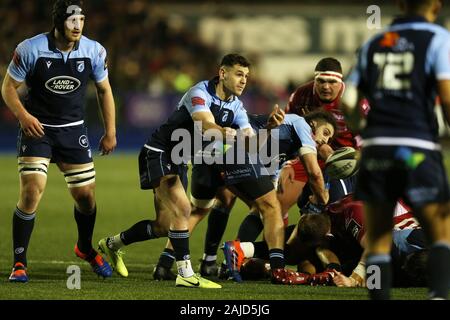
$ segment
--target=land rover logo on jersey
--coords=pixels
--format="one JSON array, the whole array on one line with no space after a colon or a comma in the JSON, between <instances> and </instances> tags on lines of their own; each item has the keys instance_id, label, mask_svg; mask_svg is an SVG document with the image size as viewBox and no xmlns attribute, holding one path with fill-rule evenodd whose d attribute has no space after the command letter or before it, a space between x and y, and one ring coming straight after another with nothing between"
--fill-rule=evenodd
<instances>
[{"instance_id":1,"label":"land rover logo on jersey","mask_svg":"<svg viewBox=\"0 0 450 320\"><path fill-rule=\"evenodd\" d=\"M84 61L78 61L76 62L77 70L77 71L81 73L82 71L83 73L84 68L85 64L84 66Z\"/></svg>"},{"instance_id":2,"label":"land rover logo on jersey","mask_svg":"<svg viewBox=\"0 0 450 320\"><path fill-rule=\"evenodd\" d=\"M81 84L81 82L77 79L73 77L67 76L58 76L50 79L45 83L45 87L49 90L55 93L60 94L67 94L72 92L79 88Z\"/></svg>"},{"instance_id":3,"label":"land rover logo on jersey","mask_svg":"<svg viewBox=\"0 0 450 320\"><path fill-rule=\"evenodd\" d=\"M81 135L79 138L79 143L82 147L87 148L89 146L88 139L86 135Z\"/></svg>"}]
</instances>

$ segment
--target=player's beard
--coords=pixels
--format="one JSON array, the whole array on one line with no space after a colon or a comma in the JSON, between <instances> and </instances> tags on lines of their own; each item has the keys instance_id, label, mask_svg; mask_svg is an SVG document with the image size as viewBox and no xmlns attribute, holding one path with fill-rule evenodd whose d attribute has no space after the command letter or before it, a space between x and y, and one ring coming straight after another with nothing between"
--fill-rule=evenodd
<instances>
[{"instance_id":1,"label":"player's beard","mask_svg":"<svg viewBox=\"0 0 450 320\"><path fill-rule=\"evenodd\" d=\"M72 35L72 31L66 29L64 33L64 39L69 43L76 42L80 40L81 36L81 32L80 31L78 36L76 36Z\"/></svg>"}]
</instances>

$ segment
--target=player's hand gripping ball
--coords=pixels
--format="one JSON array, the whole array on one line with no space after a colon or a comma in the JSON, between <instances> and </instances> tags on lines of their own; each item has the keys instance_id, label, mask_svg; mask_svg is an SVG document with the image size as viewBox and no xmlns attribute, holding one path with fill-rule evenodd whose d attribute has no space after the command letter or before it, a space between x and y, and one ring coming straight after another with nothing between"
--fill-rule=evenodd
<instances>
[{"instance_id":1,"label":"player's hand gripping ball","mask_svg":"<svg viewBox=\"0 0 450 320\"><path fill-rule=\"evenodd\" d=\"M325 165L325 172L330 178L335 179L344 179L350 177L355 174L358 170L358 161L356 158L356 150L351 147L343 147L338 149L331 155L327 158Z\"/></svg>"}]
</instances>

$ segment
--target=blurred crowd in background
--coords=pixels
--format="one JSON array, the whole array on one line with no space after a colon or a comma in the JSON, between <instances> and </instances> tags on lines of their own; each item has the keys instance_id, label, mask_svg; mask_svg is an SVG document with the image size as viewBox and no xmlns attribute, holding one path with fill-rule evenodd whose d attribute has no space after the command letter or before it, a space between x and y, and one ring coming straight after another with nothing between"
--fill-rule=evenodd
<instances>
[{"instance_id":1,"label":"blurred crowd in background","mask_svg":"<svg viewBox=\"0 0 450 320\"><path fill-rule=\"evenodd\" d=\"M84 2L86 21L84 35L101 43L108 51L109 78L112 85L117 106L119 127L128 125L129 120L138 122L138 128L150 116L149 132L155 124L151 121L161 113L143 116L140 105L148 103L165 104L168 111L172 111L181 95L190 87L198 81L208 79L215 75L222 55L215 47L202 43L195 31L178 24L176 19L169 19L167 13L152 1L142 1L92 0ZM39 33L50 31L52 27L51 10L53 1L45 0L2 0L0 6L0 33L2 37L0 44L0 74L2 79L11 60L13 52L18 43ZM247 92L255 98L250 109L254 112L265 112L271 102L278 99L270 89L259 85L257 79L252 79ZM4 127L16 127L16 120L1 100L0 115L0 124ZM88 121L92 118L92 125L96 126L97 111L94 93L92 89L88 97ZM133 104L138 111L126 110L127 104ZM163 103L159 100L164 96ZM153 107L148 104L148 110Z\"/></svg>"},{"instance_id":2,"label":"blurred crowd in background","mask_svg":"<svg viewBox=\"0 0 450 320\"><path fill-rule=\"evenodd\" d=\"M204 6L214 7L214 14L224 16L230 12L222 9L222 4L229 6L242 5L242 1L229 0L225 1L220 0L210 1L84 0L84 9L86 16L84 35L101 43L108 51L109 78L112 85L117 109L117 123L119 131L119 146L135 148L144 142L146 137L159 125L163 122L176 106L183 93L196 82L211 78L215 75L221 58L226 52L219 46L203 41L194 23L186 25L186 17L179 19L180 15L174 14L170 9L170 4L186 6L202 15ZM18 43L39 33L51 31L52 25L51 13L53 0L1 0L0 5L0 77L3 78L14 50ZM251 78L242 98L249 113L267 113L275 102L284 107L291 93L300 83L290 80L281 86L270 81L271 75L264 75L258 72L258 66L261 62L260 56L253 52L238 52L247 56L252 63ZM14 148L17 122L0 98L0 150ZM92 86L88 93L87 110L87 124L95 129L99 127L98 112L95 93ZM318 47L316 29L305 30L311 38L310 45ZM274 1L243 1L247 7L264 5L269 2L273 7ZM318 6L337 3L332 1L323 1L319 2L306 0L301 5L312 4ZM299 1L279 0L274 4L296 6L300 6ZM365 12L364 1L350 1L345 3L362 5L362 16ZM304 59L298 52L290 55L296 60ZM320 57L321 52L316 50L311 61L316 61L316 57ZM300 71L306 81L311 76ZM318 23L314 19L309 21L311 26ZM316 15L322 17L321 9ZM267 16L263 11L259 16ZM277 28L283 32L282 25Z\"/></svg>"},{"instance_id":3,"label":"blurred crowd in background","mask_svg":"<svg viewBox=\"0 0 450 320\"><path fill-rule=\"evenodd\" d=\"M167 17L164 11L153 5L151 1L92 1L84 1L84 8L86 15L86 24L84 34L90 38L98 41L107 48L110 68L110 79L114 86L123 90L151 91L157 93L161 93L184 90L187 82L191 83L201 77L215 71L215 67L219 53L213 48L205 46L200 42L195 33L189 30L179 29L174 24L170 25ZM48 31L52 28L51 11L52 0L22 0L18 11L17 1L11 0L2 0L0 15L1 22L0 31L3 40L0 44L0 71L4 74L15 47L19 42L38 33Z\"/></svg>"}]
</instances>

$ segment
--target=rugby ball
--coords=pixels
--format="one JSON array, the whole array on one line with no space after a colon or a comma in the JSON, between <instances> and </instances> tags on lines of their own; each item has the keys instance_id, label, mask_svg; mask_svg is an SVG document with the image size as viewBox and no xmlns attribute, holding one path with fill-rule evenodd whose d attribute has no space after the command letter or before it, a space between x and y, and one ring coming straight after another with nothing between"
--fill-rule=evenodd
<instances>
[{"instance_id":1,"label":"rugby ball","mask_svg":"<svg viewBox=\"0 0 450 320\"><path fill-rule=\"evenodd\" d=\"M338 149L331 155L327 158L325 165L325 172L330 178L335 179L344 179L349 177L355 174L358 170L358 161L356 158L356 150L351 147L343 147Z\"/></svg>"},{"instance_id":2,"label":"rugby ball","mask_svg":"<svg viewBox=\"0 0 450 320\"><path fill-rule=\"evenodd\" d=\"M350 147L341 147L333 152L328 158L326 161L326 164L345 159L355 159L356 157L356 151L354 148Z\"/></svg>"}]
</instances>

